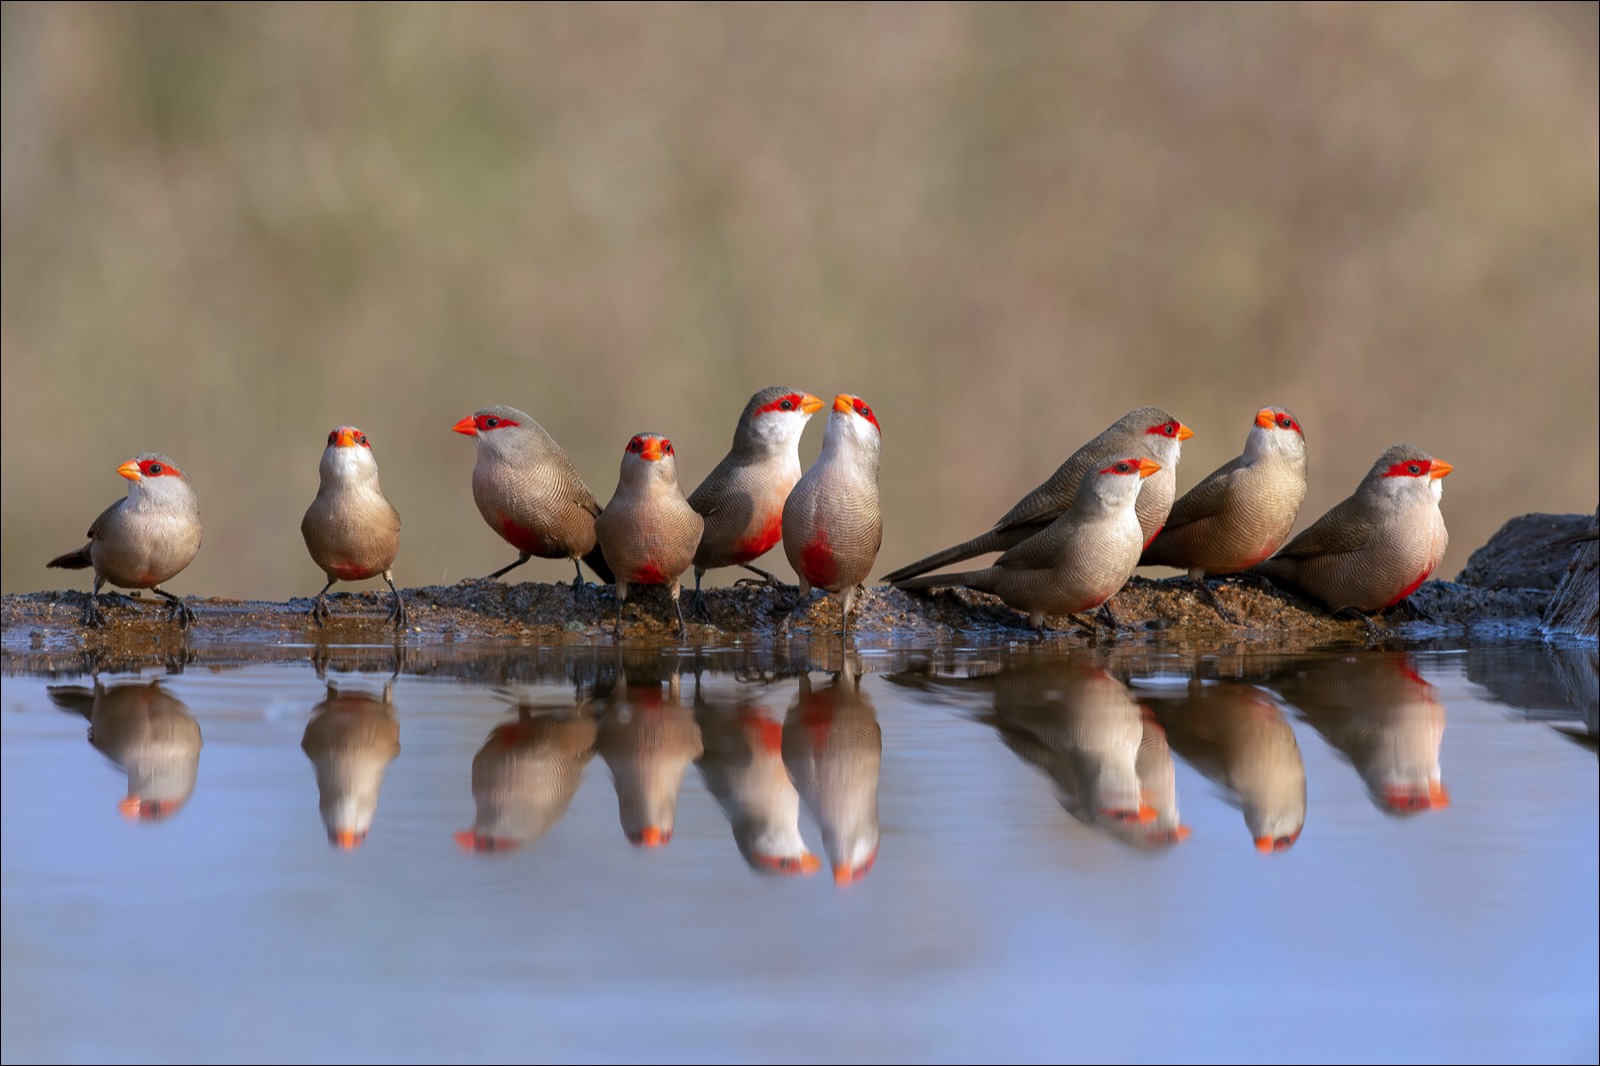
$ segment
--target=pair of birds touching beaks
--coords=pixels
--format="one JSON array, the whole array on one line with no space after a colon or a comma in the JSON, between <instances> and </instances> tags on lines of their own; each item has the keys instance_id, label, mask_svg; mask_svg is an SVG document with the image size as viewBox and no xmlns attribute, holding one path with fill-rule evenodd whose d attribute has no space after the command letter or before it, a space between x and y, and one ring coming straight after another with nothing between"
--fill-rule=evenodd
<instances>
[{"instance_id":1,"label":"pair of birds touching beaks","mask_svg":"<svg viewBox=\"0 0 1600 1066\"><path fill-rule=\"evenodd\" d=\"M1043 631L1046 616L1079 615L1107 604L1140 564L1180 567L1220 615L1231 618L1204 582L1207 577L1252 572L1293 586L1336 611L1379 612L1408 597L1437 567L1448 541L1438 501L1449 464L1404 443L1387 449L1353 493L1285 546L1307 488L1304 433L1291 411L1272 405L1257 412L1242 452L1174 502L1180 445L1193 431L1159 407L1132 410L1079 450L983 534L892 572L884 580L905 590L963 586L993 593ZM453 426L476 441L473 494L484 521L520 553L496 578L534 557L580 559L617 588L616 636L630 585L667 585L685 636L679 576L693 566L697 599L705 571L738 565L774 581L752 563L780 541L800 581L800 595L784 626L816 588L842 594L841 627L847 632L850 607L875 561L883 533L878 487L882 431L869 404L847 393L835 397L819 459L802 474L797 443L809 418L826 404L808 393L775 386L754 394L741 415L730 452L687 498L680 489L671 441L657 433L639 433L627 443L615 494L602 509L561 447L526 413L504 405L482 409ZM130 482L128 495L100 514L84 547L48 565L96 570L83 621L101 624L97 596L103 584L151 589L169 601L171 617L186 628L194 612L159 586L192 562L202 540L197 501L188 480L167 457L149 452L117 468ZM408 615L391 570L399 545L399 516L383 495L369 441L358 429L342 426L330 433L320 465L320 489L301 524L311 557L329 578L310 612L320 625L327 619L326 592L337 582L382 576L394 594L390 620L403 628ZM981 571L928 574L937 568L993 551L1003 554Z\"/></svg>"}]
</instances>

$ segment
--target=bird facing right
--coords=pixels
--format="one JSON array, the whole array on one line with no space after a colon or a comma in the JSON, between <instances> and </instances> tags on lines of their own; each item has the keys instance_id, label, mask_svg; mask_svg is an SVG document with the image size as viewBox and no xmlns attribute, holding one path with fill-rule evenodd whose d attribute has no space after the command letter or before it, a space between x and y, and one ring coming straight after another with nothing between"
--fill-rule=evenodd
<instances>
[{"instance_id":1,"label":"bird facing right","mask_svg":"<svg viewBox=\"0 0 1600 1066\"><path fill-rule=\"evenodd\" d=\"M1409 444L1396 444L1382 454L1351 496L1335 506L1254 571L1285 582L1319 600L1331 610L1381 611L1410 596L1435 569L1446 551L1448 536L1439 505L1442 494L1441 480L1453 470L1452 465Z\"/></svg>"}]
</instances>

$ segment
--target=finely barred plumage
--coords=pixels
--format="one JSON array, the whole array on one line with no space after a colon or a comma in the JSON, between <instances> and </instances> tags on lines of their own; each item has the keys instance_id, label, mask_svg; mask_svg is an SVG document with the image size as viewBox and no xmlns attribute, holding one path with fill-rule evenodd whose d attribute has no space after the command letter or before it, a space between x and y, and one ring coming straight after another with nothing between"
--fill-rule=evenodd
<instances>
[{"instance_id":1,"label":"finely barred plumage","mask_svg":"<svg viewBox=\"0 0 1600 1066\"><path fill-rule=\"evenodd\" d=\"M808 674L801 674L798 699L788 712L782 731L782 759L794 786L821 830L823 845L837 884L847 884L862 880L876 861L880 836L877 796L882 750L882 733L873 707L860 689L860 677L847 671L836 675L831 684L813 689Z\"/></svg>"},{"instance_id":2,"label":"finely barred plumage","mask_svg":"<svg viewBox=\"0 0 1600 1066\"><path fill-rule=\"evenodd\" d=\"M1273 405L1257 413L1242 454L1207 476L1173 504L1165 526L1144 551L1140 565L1164 565L1185 569L1194 580L1246 570L1267 558L1283 544L1293 526L1306 491L1306 450L1302 429L1290 411Z\"/></svg>"},{"instance_id":3,"label":"finely barred plumage","mask_svg":"<svg viewBox=\"0 0 1600 1066\"><path fill-rule=\"evenodd\" d=\"M1306 771L1294 734L1274 698L1255 686L1226 682L1201 684L1195 681L1182 701L1152 700L1155 716L1165 729L1171 748L1228 794L1231 801L1241 809L1246 827L1257 850L1263 853L1287 851L1298 840L1306 817Z\"/></svg>"},{"instance_id":4,"label":"finely barred plumage","mask_svg":"<svg viewBox=\"0 0 1600 1066\"><path fill-rule=\"evenodd\" d=\"M143 453L119 467L117 472L129 480L126 497L110 506L98 516L88 531L89 541L84 547L51 560L46 566L73 570L92 566L96 574L83 619L85 625L98 626L105 622L98 606L98 593L106 582L122 588L151 589L169 602L169 616L185 629L193 622L194 612L178 598L159 587L187 567L197 554L203 537L197 497L187 479L169 457L158 453Z\"/></svg>"},{"instance_id":5,"label":"finely barred plumage","mask_svg":"<svg viewBox=\"0 0 1600 1066\"><path fill-rule=\"evenodd\" d=\"M390 571L399 549L400 516L381 491L377 464L366 435L354 427L342 426L331 432L319 464L320 489L303 517L300 529L311 557L329 579L315 600L311 615L320 627L327 617L325 594L337 581L357 581L381 575L395 596L390 618L398 628L406 624L405 606Z\"/></svg>"},{"instance_id":6,"label":"finely barred plumage","mask_svg":"<svg viewBox=\"0 0 1600 1066\"><path fill-rule=\"evenodd\" d=\"M811 394L777 386L760 390L750 400L739 418L730 451L687 499L691 507L705 518L705 527L694 558L696 591L706 570L752 563L781 540L781 521L785 500L801 475L797 444L810 416L824 404Z\"/></svg>"},{"instance_id":7,"label":"finely barred plumage","mask_svg":"<svg viewBox=\"0 0 1600 1066\"><path fill-rule=\"evenodd\" d=\"M621 637L621 607L632 584L666 584L678 613L680 638L687 636L681 608L679 575L692 563L705 521L688 503L679 487L674 448L669 440L657 433L642 433L631 438L622 460L616 492L595 525L601 547L615 575L618 610L614 635Z\"/></svg>"},{"instance_id":8,"label":"finely barred plumage","mask_svg":"<svg viewBox=\"0 0 1600 1066\"><path fill-rule=\"evenodd\" d=\"M583 769L594 755L597 733L595 719L579 710L562 716L536 716L526 707L519 707L517 721L495 728L472 761L471 787L476 806L474 828L456 833L455 839L464 849L476 851L505 850L538 840L565 815L581 780Z\"/></svg>"},{"instance_id":9,"label":"finely barred plumage","mask_svg":"<svg viewBox=\"0 0 1600 1066\"><path fill-rule=\"evenodd\" d=\"M389 765L400 754L399 725L391 699L391 687L386 685L381 699L358 692L341 693L329 684L325 700L314 707L302 739L302 748L315 769L319 798L319 808L330 844L347 851L362 845L373 824L383 779Z\"/></svg>"},{"instance_id":10,"label":"finely barred plumage","mask_svg":"<svg viewBox=\"0 0 1600 1066\"><path fill-rule=\"evenodd\" d=\"M982 554L1008 550L1040 532L1070 508L1085 474L1115 459L1129 456L1150 458L1162 468L1140 486L1136 509L1143 537L1141 544L1148 544L1165 523L1175 495L1175 475L1182 441L1192 436L1192 431L1163 409L1146 406L1129 412L1071 455L1046 481L1027 494L984 534L893 571L882 579L891 584Z\"/></svg>"},{"instance_id":11,"label":"finely barred plumage","mask_svg":"<svg viewBox=\"0 0 1600 1066\"><path fill-rule=\"evenodd\" d=\"M996 594L1008 605L1027 614L1035 628L1042 630L1045 616L1075 614L1101 605L1124 586L1137 564L1144 538L1134 509L1140 483L1161 469L1152 460L1126 457L1084 478L1071 507L1041 532L1004 553L991 567L978 571L923 576L896 582L898 588L910 590L960 585Z\"/></svg>"},{"instance_id":12,"label":"finely barred plumage","mask_svg":"<svg viewBox=\"0 0 1600 1066\"><path fill-rule=\"evenodd\" d=\"M494 531L519 551L519 559L489 576L495 579L532 557L584 560L604 582L614 578L602 554L596 551L595 519L602 509L559 444L532 417L515 408L503 405L484 408L460 420L453 429L474 438L477 456L472 479L474 500L484 519Z\"/></svg>"},{"instance_id":13,"label":"finely barred plumage","mask_svg":"<svg viewBox=\"0 0 1600 1066\"><path fill-rule=\"evenodd\" d=\"M879 499L878 477L881 454L881 431L871 407L857 397L841 394L835 398L819 456L790 493L783 511L783 540L786 556L800 578L800 605L805 604L813 587L843 594L842 629L847 632L849 611L856 592L868 577L882 540L882 518Z\"/></svg>"},{"instance_id":14,"label":"finely barred plumage","mask_svg":"<svg viewBox=\"0 0 1600 1066\"><path fill-rule=\"evenodd\" d=\"M1268 560L1255 567L1255 571L1287 582L1336 610L1380 611L1407 597L1434 571L1444 554L1449 539L1439 507L1443 479L1454 467L1408 444L1393 445L1380 457L1352 495L1335 506Z\"/></svg>"}]
</instances>

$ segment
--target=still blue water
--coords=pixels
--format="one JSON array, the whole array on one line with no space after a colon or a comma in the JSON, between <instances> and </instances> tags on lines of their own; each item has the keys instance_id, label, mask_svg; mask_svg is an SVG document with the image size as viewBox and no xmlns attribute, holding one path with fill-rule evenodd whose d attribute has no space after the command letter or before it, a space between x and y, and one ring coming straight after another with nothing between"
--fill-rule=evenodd
<instances>
[{"instance_id":1,"label":"still blue water","mask_svg":"<svg viewBox=\"0 0 1600 1066\"><path fill-rule=\"evenodd\" d=\"M803 652L468 648L391 676L380 649L331 649L325 681L309 661L83 676L3 679L3 1055L9 1061L647 1060L1346 1061L1596 1060L1597 1050L1597 768L1589 697L1562 693L1550 650L1535 644L1485 649L1183 654L1152 648L1067 654L1028 646Z\"/></svg>"}]
</instances>

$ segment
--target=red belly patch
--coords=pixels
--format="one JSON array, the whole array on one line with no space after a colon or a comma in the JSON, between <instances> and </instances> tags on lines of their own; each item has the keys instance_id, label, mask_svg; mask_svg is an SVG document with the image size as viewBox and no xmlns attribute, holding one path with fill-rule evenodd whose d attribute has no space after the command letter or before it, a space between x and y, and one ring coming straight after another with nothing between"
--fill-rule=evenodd
<instances>
[{"instance_id":1,"label":"red belly patch","mask_svg":"<svg viewBox=\"0 0 1600 1066\"><path fill-rule=\"evenodd\" d=\"M802 549L800 564L801 575L812 585L821 588L826 588L836 582L838 570L835 556L826 532L821 530L812 542Z\"/></svg>"},{"instance_id":2,"label":"red belly patch","mask_svg":"<svg viewBox=\"0 0 1600 1066\"><path fill-rule=\"evenodd\" d=\"M356 581L365 579L374 575L377 571L351 563L336 563L330 568L332 573L341 580L348 581Z\"/></svg>"},{"instance_id":3,"label":"red belly patch","mask_svg":"<svg viewBox=\"0 0 1600 1066\"><path fill-rule=\"evenodd\" d=\"M754 750L770 753L777 753L781 751L782 727L779 723L763 715L751 713L742 713L739 719Z\"/></svg>"},{"instance_id":4,"label":"red belly patch","mask_svg":"<svg viewBox=\"0 0 1600 1066\"><path fill-rule=\"evenodd\" d=\"M546 542L540 535L522 526L509 517L502 515L500 521L500 534L509 543L520 551L537 556L548 557Z\"/></svg>"},{"instance_id":5,"label":"red belly patch","mask_svg":"<svg viewBox=\"0 0 1600 1066\"><path fill-rule=\"evenodd\" d=\"M781 510L769 515L764 524L758 531L738 542L733 549L734 563L740 564L752 561L765 553L778 543L782 535L782 515Z\"/></svg>"},{"instance_id":6,"label":"red belly patch","mask_svg":"<svg viewBox=\"0 0 1600 1066\"><path fill-rule=\"evenodd\" d=\"M630 583L644 585L663 584L668 581L668 577L655 561L647 561L632 572L628 578Z\"/></svg>"},{"instance_id":7,"label":"red belly patch","mask_svg":"<svg viewBox=\"0 0 1600 1066\"><path fill-rule=\"evenodd\" d=\"M1385 609L1403 600L1415 591L1431 574L1434 565L1430 565L1393 598L1384 605Z\"/></svg>"},{"instance_id":8,"label":"red belly patch","mask_svg":"<svg viewBox=\"0 0 1600 1066\"><path fill-rule=\"evenodd\" d=\"M1156 527L1158 528L1152 533L1143 546L1147 550L1150 545L1162 531L1164 529L1164 525Z\"/></svg>"}]
</instances>

